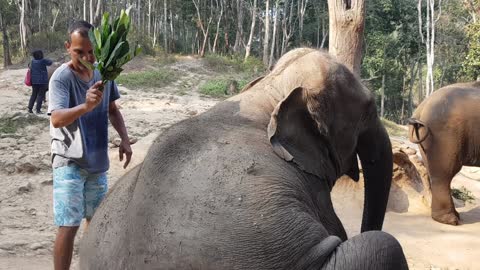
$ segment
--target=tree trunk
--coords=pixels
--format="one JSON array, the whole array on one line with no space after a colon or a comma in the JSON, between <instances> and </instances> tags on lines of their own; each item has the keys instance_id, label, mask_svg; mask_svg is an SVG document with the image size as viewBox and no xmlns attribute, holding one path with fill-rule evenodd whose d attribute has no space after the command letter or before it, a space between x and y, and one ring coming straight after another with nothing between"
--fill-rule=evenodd
<instances>
[{"instance_id":1,"label":"tree trunk","mask_svg":"<svg viewBox=\"0 0 480 270\"><path fill-rule=\"evenodd\" d=\"M196 2L196 0L192 0L193 4L194 3L197 13L197 17L198 19L197 24L200 28L204 36L201 48L199 52L200 57L203 57L205 53L205 48L206 48L209 31L209 28L212 20L212 16L209 17L206 29L205 28L200 14L200 10L199 7L200 1Z\"/></svg>"},{"instance_id":2,"label":"tree trunk","mask_svg":"<svg viewBox=\"0 0 480 270\"><path fill-rule=\"evenodd\" d=\"M256 20L257 2L257 0L254 0L253 6L252 9L252 20L249 37L248 42L246 46L245 53L244 61L248 61L247 60L250 55L251 46L252 44L255 27Z\"/></svg>"},{"instance_id":3,"label":"tree trunk","mask_svg":"<svg viewBox=\"0 0 480 270\"><path fill-rule=\"evenodd\" d=\"M147 17L148 19L147 34L149 37L151 34L151 24L152 18L151 20L152 12L152 1L150 0L148 0L148 12Z\"/></svg>"},{"instance_id":4,"label":"tree trunk","mask_svg":"<svg viewBox=\"0 0 480 270\"><path fill-rule=\"evenodd\" d=\"M382 119L384 116L384 109L385 93L385 74L383 74L382 78L381 95L381 102L380 115Z\"/></svg>"},{"instance_id":5,"label":"tree trunk","mask_svg":"<svg viewBox=\"0 0 480 270\"><path fill-rule=\"evenodd\" d=\"M304 18L307 6L308 6L308 1L310 0L299 0L298 2L298 6L299 24L299 41L301 45L303 42L303 34Z\"/></svg>"},{"instance_id":6,"label":"tree trunk","mask_svg":"<svg viewBox=\"0 0 480 270\"><path fill-rule=\"evenodd\" d=\"M20 11L20 19L19 28L20 38L20 42L22 53L25 57L28 53L28 48L29 44L28 39L29 41L29 36L30 28L27 22L26 16L28 16L28 1L24 0L17 0L17 5Z\"/></svg>"},{"instance_id":7,"label":"tree trunk","mask_svg":"<svg viewBox=\"0 0 480 270\"><path fill-rule=\"evenodd\" d=\"M220 2L219 3L218 0L216 2L217 4L217 8L219 5L220 9L220 13L218 17L217 25L216 30L213 47L213 53L216 53L216 48L217 46L220 29L220 25L223 15L223 9L224 9L222 0L220 0Z\"/></svg>"},{"instance_id":8,"label":"tree trunk","mask_svg":"<svg viewBox=\"0 0 480 270\"><path fill-rule=\"evenodd\" d=\"M153 34L152 43L152 47L155 48L157 39L157 24L158 26L157 18L155 15L153 18Z\"/></svg>"},{"instance_id":9,"label":"tree trunk","mask_svg":"<svg viewBox=\"0 0 480 270\"><path fill-rule=\"evenodd\" d=\"M3 52L3 64L4 68L5 68L10 65L12 65L11 58L11 56L9 46L9 42L7 26L4 23L3 14L0 13L0 26L2 31L2 35L3 39L2 38Z\"/></svg>"},{"instance_id":10,"label":"tree trunk","mask_svg":"<svg viewBox=\"0 0 480 270\"><path fill-rule=\"evenodd\" d=\"M418 70L419 74L418 89L418 103L419 105L422 101L424 97L423 92L423 84L422 79L423 81L422 68L423 68L421 64L419 62Z\"/></svg>"},{"instance_id":11,"label":"tree trunk","mask_svg":"<svg viewBox=\"0 0 480 270\"><path fill-rule=\"evenodd\" d=\"M272 38L270 54L268 67L269 69L273 66L274 54L275 47L276 41L277 29L279 10L279 0L276 0L275 5L274 13L275 15L274 20L274 24Z\"/></svg>"},{"instance_id":12,"label":"tree trunk","mask_svg":"<svg viewBox=\"0 0 480 270\"><path fill-rule=\"evenodd\" d=\"M237 25L235 41L234 48L233 47L234 52L238 52L240 49L241 44L243 43L243 19L244 21L243 14L243 0L237 0Z\"/></svg>"},{"instance_id":13,"label":"tree trunk","mask_svg":"<svg viewBox=\"0 0 480 270\"><path fill-rule=\"evenodd\" d=\"M38 7L38 31L41 32L42 32L42 28L41 24L42 18L42 12L41 8L42 6L42 2L43 1L39 0Z\"/></svg>"},{"instance_id":14,"label":"tree trunk","mask_svg":"<svg viewBox=\"0 0 480 270\"><path fill-rule=\"evenodd\" d=\"M408 114L409 116L412 115L413 111L413 95L412 97L414 83L416 76L417 73L415 69L417 65L418 60L417 58L417 61L412 61L412 65L410 71L411 71L410 76L410 81L408 99Z\"/></svg>"},{"instance_id":15,"label":"tree trunk","mask_svg":"<svg viewBox=\"0 0 480 270\"><path fill-rule=\"evenodd\" d=\"M93 1L95 0L90 0L89 7L90 5L90 23L93 23L94 15L94 3Z\"/></svg>"},{"instance_id":16,"label":"tree trunk","mask_svg":"<svg viewBox=\"0 0 480 270\"><path fill-rule=\"evenodd\" d=\"M83 20L86 21L87 21L87 0L84 0L83 5Z\"/></svg>"},{"instance_id":17,"label":"tree trunk","mask_svg":"<svg viewBox=\"0 0 480 270\"><path fill-rule=\"evenodd\" d=\"M265 20L264 31L263 50L263 64L266 66L268 66L269 62L269 56L268 52L269 44L270 24L270 14L269 16L270 11L269 4L269 0L266 0L265 4L266 4Z\"/></svg>"},{"instance_id":18,"label":"tree trunk","mask_svg":"<svg viewBox=\"0 0 480 270\"><path fill-rule=\"evenodd\" d=\"M285 3L284 19L282 22L283 36L282 45L281 56L285 53L288 48L289 44L288 44L290 39L293 35L294 29L295 29L294 25L295 23L293 19L294 1L289 2L289 0L287 0ZM289 8L289 4L290 2L290 6Z\"/></svg>"},{"instance_id":19,"label":"tree trunk","mask_svg":"<svg viewBox=\"0 0 480 270\"><path fill-rule=\"evenodd\" d=\"M56 23L60 10L61 9L57 8L53 19L52 24L50 28L50 31L53 32L55 31L55 27Z\"/></svg>"},{"instance_id":20,"label":"tree trunk","mask_svg":"<svg viewBox=\"0 0 480 270\"><path fill-rule=\"evenodd\" d=\"M175 34L173 22L174 18L172 14L172 12L171 7L169 11L170 15L170 44L169 51L174 51L176 50L175 45Z\"/></svg>"},{"instance_id":21,"label":"tree trunk","mask_svg":"<svg viewBox=\"0 0 480 270\"><path fill-rule=\"evenodd\" d=\"M362 53L365 17L365 0L328 0L329 20L329 30L330 34L329 45L329 52L334 55L357 75L360 75L360 70L362 58Z\"/></svg>"},{"instance_id":22,"label":"tree trunk","mask_svg":"<svg viewBox=\"0 0 480 270\"><path fill-rule=\"evenodd\" d=\"M168 36L167 19L167 0L164 0L164 20L163 24L164 36L164 52L167 53L169 52L168 47Z\"/></svg>"},{"instance_id":23,"label":"tree trunk","mask_svg":"<svg viewBox=\"0 0 480 270\"><path fill-rule=\"evenodd\" d=\"M98 0L97 2L97 6L95 12L93 23L93 25L97 26L100 25L101 21L102 14L101 12L102 10L103 0Z\"/></svg>"}]
</instances>

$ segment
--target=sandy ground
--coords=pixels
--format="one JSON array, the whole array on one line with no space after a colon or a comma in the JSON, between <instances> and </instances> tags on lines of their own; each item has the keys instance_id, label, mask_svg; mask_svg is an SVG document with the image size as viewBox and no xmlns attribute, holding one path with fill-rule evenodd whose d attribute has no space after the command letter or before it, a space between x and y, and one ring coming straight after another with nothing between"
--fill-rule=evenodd
<instances>
[{"instance_id":1,"label":"sandy ground","mask_svg":"<svg viewBox=\"0 0 480 270\"><path fill-rule=\"evenodd\" d=\"M51 172L49 165L49 149L48 119L46 115L34 116L26 114L26 106L30 92L28 88L22 84L26 69L5 70L0 73L0 117L12 117L18 120L29 119L29 125L19 130L14 134L0 134L0 269L53 269L51 254L56 228L52 225ZM393 184L383 230L390 233L400 241L411 269L480 269L480 249L476 246L480 241L480 211L478 199L465 205L458 201L458 207L463 223L459 226L444 225L433 221L429 215L428 198L422 190L420 182L403 178ZM130 168L142 161L151 143L165 129L172 124L203 112L218 102L218 100L201 96L198 92L198 87L203 81L216 75L205 69L199 60L186 57L172 64L170 68L182 71L184 75L176 82L170 86L160 89L130 90L120 86L122 97L119 101L130 135L139 141L132 146L134 154ZM360 230L363 201L363 192L362 183L356 183L346 178L341 178L333 190L334 206L350 237L357 234ZM452 185L456 187L466 186L476 198L480 198L480 169L474 168L465 168L454 180ZM112 144L110 149L111 167L109 172L110 186L122 175L126 172L118 160L118 150ZM78 251L76 247L72 269L78 269ZM115 133L112 128L110 141L115 141ZM138 62L136 66L148 66ZM404 141L401 137L396 140Z\"/></svg>"}]
</instances>

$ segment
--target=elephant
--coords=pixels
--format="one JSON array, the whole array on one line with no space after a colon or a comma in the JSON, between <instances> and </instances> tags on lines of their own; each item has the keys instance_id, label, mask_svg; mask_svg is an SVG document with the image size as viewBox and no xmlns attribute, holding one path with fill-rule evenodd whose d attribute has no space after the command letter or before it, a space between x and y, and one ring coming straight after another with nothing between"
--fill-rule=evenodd
<instances>
[{"instance_id":1,"label":"elephant","mask_svg":"<svg viewBox=\"0 0 480 270\"><path fill-rule=\"evenodd\" d=\"M85 269L408 269L402 247L396 239L382 230L392 175L392 152L389 138L378 117L372 95L347 68L325 52L306 48L298 48L283 55L269 74L250 83L237 95L219 103L204 113L173 125L161 134L152 144L143 162L125 175L117 182L96 212L80 247L80 268ZM346 173L358 181L359 175L357 153L360 158L365 178L365 201L361 229L362 233L349 239L333 208L330 192L337 178Z\"/></svg>"},{"instance_id":2,"label":"elephant","mask_svg":"<svg viewBox=\"0 0 480 270\"><path fill-rule=\"evenodd\" d=\"M450 186L452 179L461 169L463 165L470 166L480 166L480 112L478 104L480 97L480 82L452 84L435 91L419 105L408 122L409 126L409 141L419 144L419 150L430 177L432 196L431 215L433 219L441 223L455 225L459 224L460 217L454 206Z\"/></svg>"}]
</instances>

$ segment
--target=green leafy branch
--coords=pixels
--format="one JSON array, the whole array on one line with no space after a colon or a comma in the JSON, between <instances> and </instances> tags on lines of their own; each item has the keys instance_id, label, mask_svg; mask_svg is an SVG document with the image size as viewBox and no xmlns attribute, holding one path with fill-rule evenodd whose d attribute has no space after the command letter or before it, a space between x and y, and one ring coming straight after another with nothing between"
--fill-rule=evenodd
<instances>
[{"instance_id":1,"label":"green leafy branch","mask_svg":"<svg viewBox=\"0 0 480 270\"><path fill-rule=\"evenodd\" d=\"M131 18L129 15L130 9L129 7L126 11L122 9L119 17L113 20L113 25L110 21L110 14L107 12L103 14L101 26L90 29L88 35L93 47L93 52L96 58L98 64L96 66L84 60L80 59L81 63L91 70L98 69L102 77L102 81L104 84L108 81L114 81L124 69L120 68L131 60L141 52L141 48L138 46L131 51L127 38L131 25Z\"/></svg>"}]
</instances>

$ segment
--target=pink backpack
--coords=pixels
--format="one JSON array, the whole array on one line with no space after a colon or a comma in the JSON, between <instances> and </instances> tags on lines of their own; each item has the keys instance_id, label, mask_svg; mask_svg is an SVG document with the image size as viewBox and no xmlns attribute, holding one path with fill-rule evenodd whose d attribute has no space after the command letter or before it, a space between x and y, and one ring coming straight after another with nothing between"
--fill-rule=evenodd
<instances>
[{"instance_id":1,"label":"pink backpack","mask_svg":"<svg viewBox=\"0 0 480 270\"><path fill-rule=\"evenodd\" d=\"M31 71L29 67L25 77L24 82L26 86L32 86L31 81Z\"/></svg>"}]
</instances>

